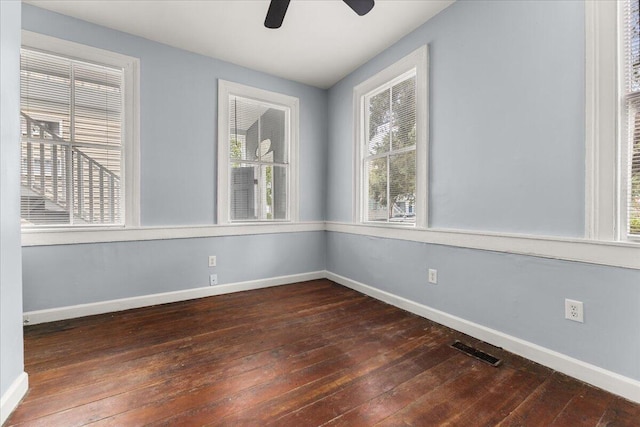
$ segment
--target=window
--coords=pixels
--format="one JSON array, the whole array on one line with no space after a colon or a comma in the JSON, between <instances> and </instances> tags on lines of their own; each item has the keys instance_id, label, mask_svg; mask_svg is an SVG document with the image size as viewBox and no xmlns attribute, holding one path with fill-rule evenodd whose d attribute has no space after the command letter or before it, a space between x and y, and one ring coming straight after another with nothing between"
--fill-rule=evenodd
<instances>
[{"instance_id":1,"label":"window","mask_svg":"<svg viewBox=\"0 0 640 427\"><path fill-rule=\"evenodd\" d=\"M287 96L221 80L219 84L219 128L218 151L219 184L218 191L218 223L297 221L297 181L298 99Z\"/></svg>"},{"instance_id":2,"label":"window","mask_svg":"<svg viewBox=\"0 0 640 427\"><path fill-rule=\"evenodd\" d=\"M356 221L369 223L400 224L425 227L427 223L427 88L426 80L427 50L424 46L356 87L354 91L355 119L357 132L356 141Z\"/></svg>"},{"instance_id":3,"label":"window","mask_svg":"<svg viewBox=\"0 0 640 427\"><path fill-rule=\"evenodd\" d=\"M624 15L623 41L624 61L623 63L624 77L623 95L625 109L622 120L623 128L621 135L620 163L621 203L621 228L625 231L629 238L640 238L640 18L639 1L626 1Z\"/></svg>"},{"instance_id":4,"label":"window","mask_svg":"<svg viewBox=\"0 0 640 427\"><path fill-rule=\"evenodd\" d=\"M133 95L134 71L136 64L134 59L84 46L26 32L24 32L20 66L21 84L21 218L23 228L60 227L119 226L136 222L137 216L131 195L136 176L132 168L134 164L134 144ZM87 58L80 59L86 52Z\"/></svg>"}]
</instances>

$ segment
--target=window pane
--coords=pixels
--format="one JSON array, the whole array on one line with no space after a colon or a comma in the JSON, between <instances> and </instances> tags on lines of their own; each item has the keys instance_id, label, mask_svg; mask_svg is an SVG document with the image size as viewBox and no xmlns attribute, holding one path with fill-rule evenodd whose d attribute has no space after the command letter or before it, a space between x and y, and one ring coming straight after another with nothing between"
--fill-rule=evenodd
<instances>
[{"instance_id":1,"label":"window pane","mask_svg":"<svg viewBox=\"0 0 640 427\"><path fill-rule=\"evenodd\" d=\"M279 163L286 163L288 156L286 149L287 145L285 139L285 111L277 109L271 108L262 115L260 120L261 126L260 138L261 142L261 161L267 161Z\"/></svg>"},{"instance_id":2,"label":"window pane","mask_svg":"<svg viewBox=\"0 0 640 427\"><path fill-rule=\"evenodd\" d=\"M259 170L259 166L239 163L233 163L231 166L230 189L230 201L231 205L230 214L232 220L253 220L257 219L257 214L256 210L257 202L256 198L257 194L257 177L260 175Z\"/></svg>"},{"instance_id":3,"label":"window pane","mask_svg":"<svg viewBox=\"0 0 640 427\"><path fill-rule=\"evenodd\" d=\"M388 152L390 148L391 113L390 108L390 89L387 89L382 92L368 99L368 118L369 128L367 145L369 155L373 155Z\"/></svg>"},{"instance_id":4,"label":"window pane","mask_svg":"<svg viewBox=\"0 0 640 427\"><path fill-rule=\"evenodd\" d=\"M392 149L395 150L410 146L414 146L416 142L416 111L415 76L396 84L392 89L392 98L393 102L392 107L393 118Z\"/></svg>"},{"instance_id":5,"label":"window pane","mask_svg":"<svg viewBox=\"0 0 640 427\"><path fill-rule=\"evenodd\" d=\"M389 191L391 204L390 215L390 220L394 222L415 222L415 194L416 172L416 162L415 151L412 151L390 156L389 161Z\"/></svg>"},{"instance_id":6,"label":"window pane","mask_svg":"<svg viewBox=\"0 0 640 427\"><path fill-rule=\"evenodd\" d=\"M243 163L231 163L231 220L287 220L287 166L271 165L254 165Z\"/></svg>"},{"instance_id":7,"label":"window pane","mask_svg":"<svg viewBox=\"0 0 640 427\"><path fill-rule=\"evenodd\" d=\"M629 177L629 189L628 214L629 234L640 236L640 113L634 113L635 125L632 141L632 146L629 154L630 158Z\"/></svg>"},{"instance_id":8,"label":"window pane","mask_svg":"<svg viewBox=\"0 0 640 427\"><path fill-rule=\"evenodd\" d=\"M288 161L286 134L286 116L285 109L274 108L257 101L231 95L229 101L230 117L229 121L230 139L230 159L284 163Z\"/></svg>"},{"instance_id":9,"label":"window pane","mask_svg":"<svg viewBox=\"0 0 640 427\"><path fill-rule=\"evenodd\" d=\"M74 104L75 142L107 144L116 145L121 145L122 107L122 71L88 64L77 64L73 66L74 74L75 106Z\"/></svg>"},{"instance_id":10,"label":"window pane","mask_svg":"<svg viewBox=\"0 0 640 427\"><path fill-rule=\"evenodd\" d=\"M73 148L72 152L73 156L72 174L72 181L74 196L74 221L75 225L86 224L110 224L122 222L121 211L120 151L97 148L83 148L79 149Z\"/></svg>"},{"instance_id":11,"label":"window pane","mask_svg":"<svg viewBox=\"0 0 640 427\"><path fill-rule=\"evenodd\" d=\"M21 99L21 113L25 114L36 120L40 120L56 124L55 128L49 129L61 138L69 139L70 132L71 78L71 62L67 59L32 51L21 50L21 83L20 87ZM34 129L33 136L40 137L39 133ZM23 127L23 136L27 136L26 127ZM52 135L44 135L50 139Z\"/></svg>"},{"instance_id":12,"label":"window pane","mask_svg":"<svg viewBox=\"0 0 640 427\"><path fill-rule=\"evenodd\" d=\"M387 157L371 160L366 162L366 166L368 179L367 221L386 221L389 217L388 213L387 192L388 188Z\"/></svg>"},{"instance_id":13,"label":"window pane","mask_svg":"<svg viewBox=\"0 0 640 427\"><path fill-rule=\"evenodd\" d=\"M22 141L21 146L21 214L22 224L26 226L33 225L50 224L61 225L70 224L67 201L67 167L70 161L69 148L63 145L54 143L42 143Z\"/></svg>"},{"instance_id":14,"label":"window pane","mask_svg":"<svg viewBox=\"0 0 640 427\"><path fill-rule=\"evenodd\" d=\"M628 24L629 43L628 50L628 59L630 68L629 85L628 89L632 92L640 91L640 14L639 12L640 2L631 0L629 4L630 6L630 18Z\"/></svg>"},{"instance_id":15,"label":"window pane","mask_svg":"<svg viewBox=\"0 0 640 427\"><path fill-rule=\"evenodd\" d=\"M287 219L287 168L282 166L277 166L263 165L261 168L261 175L258 186L260 191L260 220L282 220Z\"/></svg>"},{"instance_id":16,"label":"window pane","mask_svg":"<svg viewBox=\"0 0 640 427\"><path fill-rule=\"evenodd\" d=\"M621 168L622 180L626 185L622 190L623 209L626 209L627 233L635 237L640 237L640 111L640 99L638 95L640 89L640 3L636 0L630 0L625 5L625 15L626 23L624 36L625 44L626 74L627 106L629 129L627 145L622 148L624 163Z\"/></svg>"}]
</instances>

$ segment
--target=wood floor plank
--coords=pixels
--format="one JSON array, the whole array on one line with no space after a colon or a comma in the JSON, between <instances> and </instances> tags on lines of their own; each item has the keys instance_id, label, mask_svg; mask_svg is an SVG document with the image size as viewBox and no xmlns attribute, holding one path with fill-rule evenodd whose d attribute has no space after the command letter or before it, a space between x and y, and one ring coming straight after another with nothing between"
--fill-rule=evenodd
<instances>
[{"instance_id":1,"label":"wood floor plank","mask_svg":"<svg viewBox=\"0 0 640 427\"><path fill-rule=\"evenodd\" d=\"M335 418L322 425L331 426L374 425L398 412L412 403L418 397L430 390L436 390L441 387L447 387L450 382L455 381L458 377L471 371L478 362L471 358L459 353L430 369L369 401L353 409L342 414L336 414Z\"/></svg>"},{"instance_id":2,"label":"wood floor plank","mask_svg":"<svg viewBox=\"0 0 640 427\"><path fill-rule=\"evenodd\" d=\"M162 421L159 425L179 425L188 421L202 426L213 420L219 421L227 417L229 424L241 422L243 418L236 415L247 413L253 413L250 409L275 396L286 395L295 390L311 391L315 393L320 392L326 387L330 387L362 374L403 355L405 351L414 349L427 341L417 339L403 344L401 338L394 343L397 347L392 347L386 352L380 352L380 347L373 343L366 345L356 343L348 353L341 351L338 357L310 366L301 367L288 362L286 366L280 366L277 377L261 383L229 397L228 402L218 401L187 409L187 411Z\"/></svg>"},{"instance_id":3,"label":"wood floor plank","mask_svg":"<svg viewBox=\"0 0 640 427\"><path fill-rule=\"evenodd\" d=\"M429 391L417 398L409 405L376 425L383 426L411 425L415 426L426 425L440 425L446 422L451 416L455 416L460 410L482 398L485 391L493 385L498 385L509 378L514 374L514 369L498 369L480 362L475 362L470 371L460 376L451 382L448 387L440 387L435 390Z\"/></svg>"},{"instance_id":4,"label":"wood floor plank","mask_svg":"<svg viewBox=\"0 0 640 427\"><path fill-rule=\"evenodd\" d=\"M553 421L550 425L555 427L568 426L590 426L597 425L601 418L613 399L613 396L603 391L586 385L583 391L575 395L558 416ZM638 421L640 425L640 418Z\"/></svg>"},{"instance_id":5,"label":"wood floor plank","mask_svg":"<svg viewBox=\"0 0 640 427\"><path fill-rule=\"evenodd\" d=\"M597 427L608 427L637 425L640 418L640 406L622 398L614 396L613 400L600 419L597 424Z\"/></svg>"},{"instance_id":6,"label":"wood floor plank","mask_svg":"<svg viewBox=\"0 0 640 427\"><path fill-rule=\"evenodd\" d=\"M30 391L4 425L61 427L78 426L199 425L224 426L306 426L437 425L541 425L638 426L640 406L597 389L509 353L324 279L300 283L25 327L25 370L29 373ZM504 360L499 369L488 366L449 347L457 339Z\"/></svg>"},{"instance_id":7,"label":"wood floor plank","mask_svg":"<svg viewBox=\"0 0 640 427\"><path fill-rule=\"evenodd\" d=\"M481 392L485 395L474 403L468 404L451 415L440 424L444 426L459 426L480 425L493 426L503 419L515 408L527 398L547 377L541 375L537 375L525 370L515 370L512 375L502 382L489 384L487 388Z\"/></svg>"},{"instance_id":8,"label":"wood floor plank","mask_svg":"<svg viewBox=\"0 0 640 427\"><path fill-rule=\"evenodd\" d=\"M392 389L431 368L456 355L448 346L435 346L428 350L423 351L415 357L376 371L362 377L347 386L340 389L307 405L289 412L275 420L263 419L267 425L287 426L308 424L313 425L322 425L334 418L336 414L345 413Z\"/></svg>"},{"instance_id":9,"label":"wood floor plank","mask_svg":"<svg viewBox=\"0 0 640 427\"><path fill-rule=\"evenodd\" d=\"M579 382L560 373L554 373L541 385L520 405L509 415L497 425L502 426L549 426L553 421L563 410L568 403L574 396L584 390L584 384Z\"/></svg>"}]
</instances>

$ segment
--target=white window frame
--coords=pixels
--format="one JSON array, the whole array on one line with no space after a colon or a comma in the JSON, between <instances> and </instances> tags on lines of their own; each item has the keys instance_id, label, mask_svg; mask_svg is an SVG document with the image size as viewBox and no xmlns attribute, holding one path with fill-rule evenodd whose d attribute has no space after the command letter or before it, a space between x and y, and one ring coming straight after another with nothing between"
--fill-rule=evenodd
<instances>
[{"instance_id":1,"label":"white window frame","mask_svg":"<svg viewBox=\"0 0 640 427\"><path fill-rule=\"evenodd\" d=\"M353 96L354 116L354 197L353 202L354 222L380 226L427 228L428 224L428 132L428 47L424 45L355 87ZM364 175L363 159L366 154L367 122L365 101L368 95L414 69L416 74L416 199L415 203L416 219L415 224L397 223L386 222L382 223L365 221L368 189L362 188L367 181Z\"/></svg>"},{"instance_id":2,"label":"white window frame","mask_svg":"<svg viewBox=\"0 0 640 427\"><path fill-rule=\"evenodd\" d=\"M624 22L623 10L624 6L623 2L585 1L585 33L586 37L585 68L585 122L586 126L585 167L585 238L590 240L609 241L617 241L633 243L639 240L627 238L626 229L627 224L625 199L622 195L625 183L622 175L626 166L624 154L629 144L625 115L624 87L625 83L623 46L621 41Z\"/></svg>"},{"instance_id":3,"label":"white window frame","mask_svg":"<svg viewBox=\"0 0 640 427\"><path fill-rule=\"evenodd\" d=\"M217 197L217 224L225 225L232 224L270 224L298 222L299 218L299 118L299 99L294 97L220 79L218 83L218 156L217 160L218 174ZM230 210L230 160L229 147L230 143L229 124L229 98L233 95L283 107L289 109L289 127L286 131L289 136L289 172L287 178L287 220L275 219L268 219L252 221L232 221Z\"/></svg>"},{"instance_id":4,"label":"white window frame","mask_svg":"<svg viewBox=\"0 0 640 427\"><path fill-rule=\"evenodd\" d=\"M140 149L139 126L140 119L139 112L139 79L140 59L105 50L24 30L22 30L22 47L32 49L81 61L122 68L124 76L124 134L123 167L121 179L123 183L124 195L124 224L110 225L70 225L22 229L22 233L30 233L49 232L52 228L72 233L89 229L109 230L140 227Z\"/></svg>"}]
</instances>

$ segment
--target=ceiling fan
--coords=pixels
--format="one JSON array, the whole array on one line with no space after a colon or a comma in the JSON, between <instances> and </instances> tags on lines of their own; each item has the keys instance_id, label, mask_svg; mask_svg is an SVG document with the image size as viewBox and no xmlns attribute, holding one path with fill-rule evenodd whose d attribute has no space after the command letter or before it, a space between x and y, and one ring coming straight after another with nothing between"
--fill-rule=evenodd
<instances>
[{"instance_id":1,"label":"ceiling fan","mask_svg":"<svg viewBox=\"0 0 640 427\"><path fill-rule=\"evenodd\" d=\"M271 0L264 24L268 28L275 29L281 26L285 16L290 0ZM375 0L343 0L350 8L360 16L362 16L366 14L373 8Z\"/></svg>"}]
</instances>

